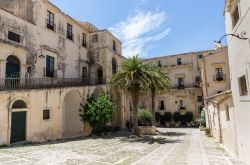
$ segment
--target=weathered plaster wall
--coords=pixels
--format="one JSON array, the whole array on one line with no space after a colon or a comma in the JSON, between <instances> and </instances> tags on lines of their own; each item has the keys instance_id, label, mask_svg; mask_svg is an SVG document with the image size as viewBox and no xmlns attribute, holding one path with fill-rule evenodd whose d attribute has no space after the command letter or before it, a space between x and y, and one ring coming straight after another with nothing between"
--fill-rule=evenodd
<instances>
[{"instance_id":1,"label":"weathered plaster wall","mask_svg":"<svg viewBox=\"0 0 250 165\"><path fill-rule=\"evenodd\" d=\"M34 20L32 19L34 18L33 13L33 4L34 4L33 0L1 0L0 3L0 8L5 10L25 20L33 23Z\"/></svg>"},{"instance_id":2,"label":"weathered plaster wall","mask_svg":"<svg viewBox=\"0 0 250 165\"><path fill-rule=\"evenodd\" d=\"M237 34L241 34L242 32L246 32L245 37L249 39L245 40L241 40L234 37L228 36L228 45L229 59L231 75L231 82L232 92L235 108L236 123L239 154L240 159L244 160L244 163L249 164L250 160L250 140L249 142L250 137L250 133L249 128L250 122L249 117L250 119L250 78L249 80L250 74L250 58L249 54L250 50L250 46L249 42L250 34L250 1L248 0L243 0L239 1L234 1L230 8L226 8L225 16L226 30L229 35L230 33ZM248 94L245 96L240 96L238 78L244 75L246 76L247 82ZM237 24L233 28L232 21L232 13L236 6L233 4L237 4L239 8L239 20Z\"/></svg>"},{"instance_id":3,"label":"weathered plaster wall","mask_svg":"<svg viewBox=\"0 0 250 165\"><path fill-rule=\"evenodd\" d=\"M63 135L65 126L70 128L66 130L72 129L71 135L80 135L85 133L83 124L81 124L80 117L78 121L76 116L79 111L80 103L84 103L87 99L87 95L92 95L96 88L102 88L105 93L106 91L106 86L93 87L85 87L65 88L57 89L35 90L20 91L10 92L0 92L1 97L0 102L0 122L2 123L0 126L0 145L9 144L11 123L10 125L11 115L11 103L13 103L17 100L23 100L28 105L27 112L27 120L26 129L27 127L26 137L27 141L35 142L39 141L40 142L48 140L58 139L68 137ZM43 120L43 110L50 109L50 120ZM67 95L73 92L77 92L80 96L76 99L74 94L74 97L65 99ZM69 119L71 118L75 120L71 120L64 121L62 116L69 115ZM73 110L72 103L77 107ZM71 107L65 107L65 103L69 105Z\"/></svg>"}]
</instances>

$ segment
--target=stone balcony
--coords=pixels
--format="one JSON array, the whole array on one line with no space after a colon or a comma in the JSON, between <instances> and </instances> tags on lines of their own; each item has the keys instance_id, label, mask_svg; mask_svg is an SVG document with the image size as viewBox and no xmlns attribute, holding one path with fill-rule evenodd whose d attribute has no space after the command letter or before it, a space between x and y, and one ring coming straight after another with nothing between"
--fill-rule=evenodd
<instances>
[{"instance_id":1,"label":"stone balcony","mask_svg":"<svg viewBox=\"0 0 250 165\"><path fill-rule=\"evenodd\" d=\"M19 78L0 78L0 91L20 90L39 89L58 88L76 87L87 86L93 86L102 85L106 84L106 79L90 78L35 78L31 79Z\"/></svg>"}]
</instances>

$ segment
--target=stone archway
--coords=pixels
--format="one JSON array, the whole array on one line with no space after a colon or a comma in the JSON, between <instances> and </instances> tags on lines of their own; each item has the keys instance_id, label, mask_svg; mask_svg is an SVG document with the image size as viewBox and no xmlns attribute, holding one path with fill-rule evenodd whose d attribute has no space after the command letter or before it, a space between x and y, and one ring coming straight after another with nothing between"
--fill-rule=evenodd
<instances>
[{"instance_id":1,"label":"stone archway","mask_svg":"<svg viewBox=\"0 0 250 165\"><path fill-rule=\"evenodd\" d=\"M80 95L77 91L73 90L66 94L66 95L63 102L62 111L62 137L65 138L70 138L80 136L83 134L83 123L79 115L80 103L82 103L82 99Z\"/></svg>"},{"instance_id":2,"label":"stone archway","mask_svg":"<svg viewBox=\"0 0 250 165\"><path fill-rule=\"evenodd\" d=\"M11 123L10 142L11 144L14 143L22 142L26 141L27 127L27 104L22 100L18 100L14 102L11 107Z\"/></svg>"}]
</instances>

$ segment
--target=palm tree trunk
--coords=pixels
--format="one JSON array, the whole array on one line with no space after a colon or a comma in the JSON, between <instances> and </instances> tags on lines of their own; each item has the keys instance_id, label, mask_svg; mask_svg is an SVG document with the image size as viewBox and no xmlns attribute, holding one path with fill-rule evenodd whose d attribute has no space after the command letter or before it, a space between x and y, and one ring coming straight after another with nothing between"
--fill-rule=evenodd
<instances>
[{"instance_id":1,"label":"palm tree trunk","mask_svg":"<svg viewBox=\"0 0 250 165\"><path fill-rule=\"evenodd\" d=\"M133 133L138 134L138 108L139 100L140 88L140 84L136 83L133 86L132 93L133 109L133 127L135 131L135 132Z\"/></svg>"},{"instance_id":2,"label":"palm tree trunk","mask_svg":"<svg viewBox=\"0 0 250 165\"><path fill-rule=\"evenodd\" d=\"M155 110L155 98L156 92L154 88L151 89L151 94L152 108L152 113L153 117L152 120L152 125L155 126L156 126Z\"/></svg>"}]
</instances>

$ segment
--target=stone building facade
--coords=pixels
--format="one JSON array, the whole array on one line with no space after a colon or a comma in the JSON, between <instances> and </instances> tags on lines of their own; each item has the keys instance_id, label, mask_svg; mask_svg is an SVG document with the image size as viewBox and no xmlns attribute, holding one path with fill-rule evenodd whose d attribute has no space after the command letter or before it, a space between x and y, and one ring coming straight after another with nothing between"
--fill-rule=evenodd
<instances>
[{"instance_id":1,"label":"stone building facade","mask_svg":"<svg viewBox=\"0 0 250 165\"><path fill-rule=\"evenodd\" d=\"M55 6L46 0L27 0L23 1L15 0L1 0L0 5L0 96L0 145L6 145L23 141L42 141L86 135L89 133L89 126L80 121L79 113L80 103L84 103L89 95L95 94L105 93L117 100L118 108L116 120L112 124L121 127L124 123L121 117L126 110L126 94L122 91L113 94L107 85L108 80L112 75L120 70L120 61L125 58L121 56L121 42L107 30L100 30L89 23L77 21L62 12Z\"/></svg>"},{"instance_id":2,"label":"stone building facade","mask_svg":"<svg viewBox=\"0 0 250 165\"><path fill-rule=\"evenodd\" d=\"M185 116L187 112L191 112L194 116L194 120L196 120L200 117L200 113L203 108L203 95L201 87L201 74L199 70L198 63L199 59L201 59L205 56L209 55L214 50L209 50L205 51L201 51L181 54L167 56L148 59L145 60L146 63L155 63L164 73L168 74L171 82L169 90L161 93L157 93L155 103L155 107L156 113L160 114L158 125L165 125L165 123L163 115L169 111L172 115L176 112L180 112L181 116L181 124L186 126L187 122ZM146 93L144 92L141 97L139 105L151 110L152 104L150 93Z\"/></svg>"},{"instance_id":3,"label":"stone building facade","mask_svg":"<svg viewBox=\"0 0 250 165\"><path fill-rule=\"evenodd\" d=\"M250 120L250 85L249 81L250 73L250 58L249 54L250 50L250 46L249 42L250 36L250 0L226 0L224 13L225 17L226 30L227 34L242 35L247 39L240 39L231 35L228 35L227 42L228 40L228 46L229 60L231 75L231 82L232 94L235 108L236 126L238 145L239 156L241 160L243 160L245 164L249 164L250 160L249 156L250 154L250 134L249 130Z\"/></svg>"},{"instance_id":4,"label":"stone building facade","mask_svg":"<svg viewBox=\"0 0 250 165\"><path fill-rule=\"evenodd\" d=\"M229 63L228 58L228 52L226 47L224 47L219 49L199 60L199 66L201 73L202 82L203 82L202 86L204 97L204 112L205 110L207 128L210 128L212 135L216 142L222 143L229 152L235 155L238 155L237 146L236 132L235 119L235 112L233 100L231 91Z\"/></svg>"}]
</instances>

